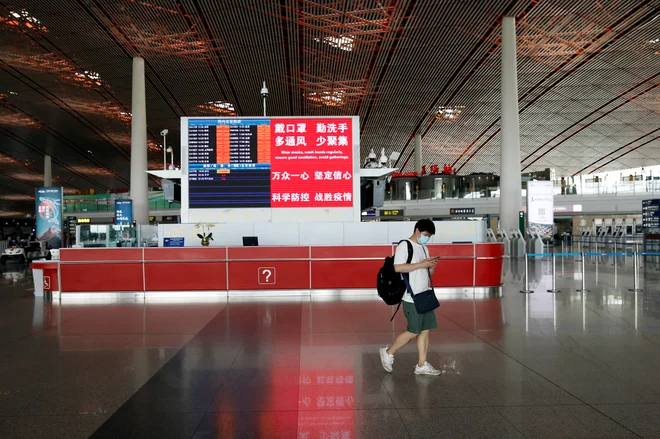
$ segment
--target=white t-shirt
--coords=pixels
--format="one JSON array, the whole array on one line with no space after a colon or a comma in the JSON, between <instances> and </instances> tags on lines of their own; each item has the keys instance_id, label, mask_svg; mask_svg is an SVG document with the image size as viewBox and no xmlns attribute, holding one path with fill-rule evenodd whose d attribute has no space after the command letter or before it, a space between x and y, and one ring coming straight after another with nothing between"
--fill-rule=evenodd
<instances>
[{"instance_id":1,"label":"white t-shirt","mask_svg":"<svg viewBox=\"0 0 660 439\"><path fill-rule=\"evenodd\" d=\"M427 269L418 269L409 273L409 283L414 294L418 294L429 289L429 274ZM410 263L413 264L421 262L428 258L428 252L426 248L420 244L410 241L413 249L413 256ZM403 242L397 246L394 259L394 265L406 264L408 256L408 243ZM403 301L413 303L413 299L407 290L403 297Z\"/></svg>"}]
</instances>

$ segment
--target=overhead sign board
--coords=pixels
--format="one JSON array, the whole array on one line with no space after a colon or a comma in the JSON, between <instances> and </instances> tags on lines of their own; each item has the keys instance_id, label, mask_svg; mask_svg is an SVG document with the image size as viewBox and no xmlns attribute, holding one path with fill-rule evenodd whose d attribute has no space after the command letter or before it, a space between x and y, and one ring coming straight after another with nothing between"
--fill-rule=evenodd
<instances>
[{"instance_id":1,"label":"overhead sign board","mask_svg":"<svg viewBox=\"0 0 660 439\"><path fill-rule=\"evenodd\" d=\"M471 207L472 208L450 208L450 215L470 215L475 214L475 208Z\"/></svg>"},{"instance_id":2,"label":"overhead sign board","mask_svg":"<svg viewBox=\"0 0 660 439\"><path fill-rule=\"evenodd\" d=\"M404 210L400 209L401 210L383 210L379 211L379 215L382 217L400 217L404 216Z\"/></svg>"}]
</instances>

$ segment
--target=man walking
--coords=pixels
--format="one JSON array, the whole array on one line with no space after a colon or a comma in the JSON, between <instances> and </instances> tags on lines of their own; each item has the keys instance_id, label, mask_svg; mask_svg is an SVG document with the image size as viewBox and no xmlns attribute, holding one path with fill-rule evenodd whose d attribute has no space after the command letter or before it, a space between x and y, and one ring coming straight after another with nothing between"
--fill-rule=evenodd
<instances>
[{"instance_id":1,"label":"man walking","mask_svg":"<svg viewBox=\"0 0 660 439\"><path fill-rule=\"evenodd\" d=\"M412 243L413 255L410 263L408 265L408 244L404 242L400 243L396 250L394 260L394 268L396 272L408 277L409 288L403 296L403 308L407 321L407 330L398 335L391 347L380 348L380 356L383 368L388 372L392 372L395 353L413 339L417 338L418 362L413 372L417 375L440 375L440 371L434 368L427 360L429 341L429 330L438 327L434 310L424 314L418 314L410 290L414 294L418 294L428 290L430 282L429 276L433 273L438 259L429 257L425 245L435 233L435 225L430 219L424 219L416 222L414 234L408 239Z\"/></svg>"}]
</instances>

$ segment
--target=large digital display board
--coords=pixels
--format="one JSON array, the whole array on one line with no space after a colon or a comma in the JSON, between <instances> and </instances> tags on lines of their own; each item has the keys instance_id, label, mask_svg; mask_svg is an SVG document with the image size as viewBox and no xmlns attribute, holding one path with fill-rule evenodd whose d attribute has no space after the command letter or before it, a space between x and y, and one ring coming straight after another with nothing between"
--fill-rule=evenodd
<instances>
[{"instance_id":1,"label":"large digital display board","mask_svg":"<svg viewBox=\"0 0 660 439\"><path fill-rule=\"evenodd\" d=\"M214 209L279 209L359 208L354 199L359 189L359 164L358 117L274 117L270 118L182 118L182 168L187 171L187 184L182 184L188 212L182 211L182 218L190 213L195 221L210 217L194 211Z\"/></svg>"}]
</instances>

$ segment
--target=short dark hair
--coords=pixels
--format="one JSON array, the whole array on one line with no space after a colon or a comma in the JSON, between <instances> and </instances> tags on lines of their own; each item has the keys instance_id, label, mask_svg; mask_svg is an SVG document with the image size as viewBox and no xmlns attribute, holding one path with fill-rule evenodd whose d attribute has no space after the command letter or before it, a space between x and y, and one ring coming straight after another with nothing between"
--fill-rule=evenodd
<instances>
[{"instance_id":1,"label":"short dark hair","mask_svg":"<svg viewBox=\"0 0 660 439\"><path fill-rule=\"evenodd\" d=\"M419 230L420 232L421 233L426 232L430 234L431 235L435 235L436 230L435 227L434 222L429 219L423 219L416 222L415 226L415 230Z\"/></svg>"}]
</instances>

